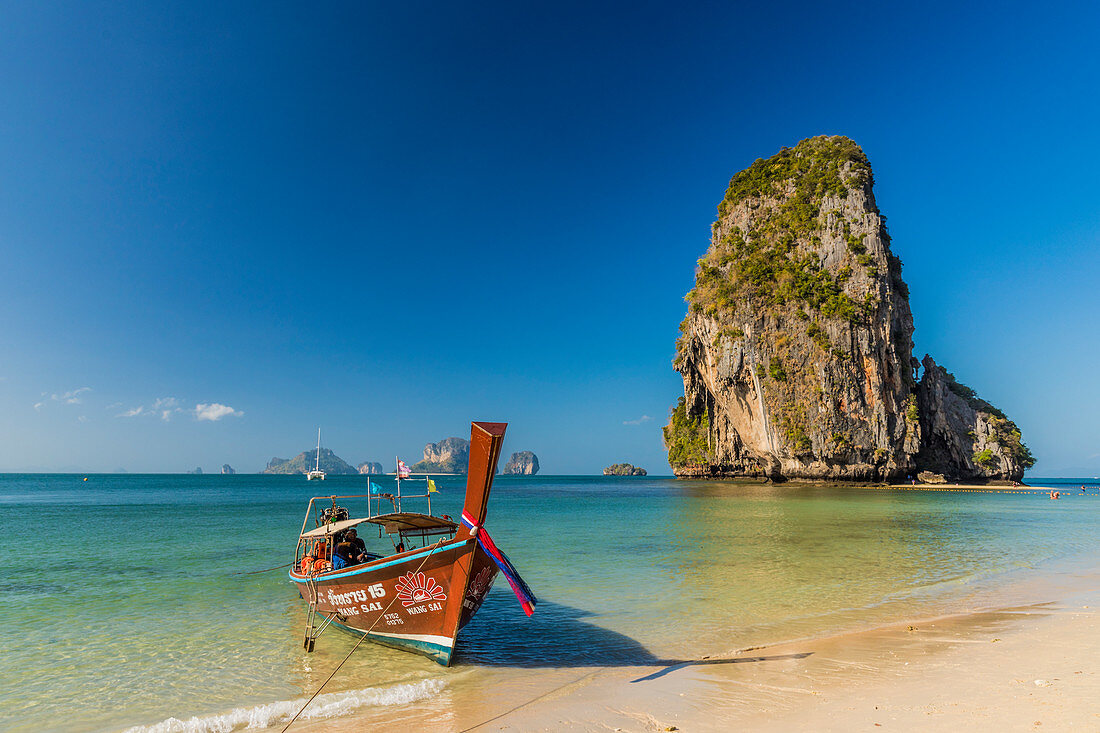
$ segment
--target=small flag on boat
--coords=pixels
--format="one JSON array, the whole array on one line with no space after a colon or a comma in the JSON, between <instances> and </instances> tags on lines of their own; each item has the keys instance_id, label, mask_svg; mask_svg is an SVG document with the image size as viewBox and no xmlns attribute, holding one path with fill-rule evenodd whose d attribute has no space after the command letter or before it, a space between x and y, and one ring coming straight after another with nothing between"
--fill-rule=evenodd
<instances>
[{"instance_id":1,"label":"small flag on boat","mask_svg":"<svg viewBox=\"0 0 1100 733\"><path fill-rule=\"evenodd\" d=\"M461 523L473 531L480 546L494 561L507 580L527 616L532 616L537 599L531 590L523 580L514 566L509 559L495 544L483 526L478 526L468 512L464 510L461 517Z\"/></svg>"},{"instance_id":2,"label":"small flag on boat","mask_svg":"<svg viewBox=\"0 0 1100 733\"><path fill-rule=\"evenodd\" d=\"M440 493L433 479L427 479L428 489L428 493Z\"/></svg>"},{"instance_id":3,"label":"small flag on boat","mask_svg":"<svg viewBox=\"0 0 1100 733\"><path fill-rule=\"evenodd\" d=\"M380 486L373 482L368 480L370 492L372 494L380 494L382 490Z\"/></svg>"},{"instance_id":4,"label":"small flag on boat","mask_svg":"<svg viewBox=\"0 0 1100 733\"><path fill-rule=\"evenodd\" d=\"M398 459L397 464L397 473L400 478L408 478L411 472L408 466L402 460Z\"/></svg>"}]
</instances>

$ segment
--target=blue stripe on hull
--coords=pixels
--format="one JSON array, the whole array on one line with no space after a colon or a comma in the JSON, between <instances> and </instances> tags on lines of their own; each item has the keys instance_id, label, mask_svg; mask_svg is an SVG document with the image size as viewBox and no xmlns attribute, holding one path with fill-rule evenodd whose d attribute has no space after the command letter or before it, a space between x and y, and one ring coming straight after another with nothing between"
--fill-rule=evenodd
<instances>
[{"instance_id":1,"label":"blue stripe on hull","mask_svg":"<svg viewBox=\"0 0 1100 733\"><path fill-rule=\"evenodd\" d=\"M449 666L453 653L453 648L420 640L377 635L373 633L366 633L367 640L377 644L404 651L409 651L420 654L429 658L444 666ZM339 622L333 618L331 624L358 636L363 636L364 632Z\"/></svg>"},{"instance_id":2,"label":"blue stripe on hull","mask_svg":"<svg viewBox=\"0 0 1100 733\"><path fill-rule=\"evenodd\" d=\"M402 558L380 563L355 566L343 572L333 573L327 570L325 574L312 576L315 581L325 581L343 578L373 572L383 568L404 564L416 559L425 558L434 552L441 552L463 547L474 540L468 539L463 541L449 543L438 550L430 549ZM291 580L300 584L304 584L308 581L306 577L294 575L299 568L294 567L288 574Z\"/></svg>"}]
</instances>

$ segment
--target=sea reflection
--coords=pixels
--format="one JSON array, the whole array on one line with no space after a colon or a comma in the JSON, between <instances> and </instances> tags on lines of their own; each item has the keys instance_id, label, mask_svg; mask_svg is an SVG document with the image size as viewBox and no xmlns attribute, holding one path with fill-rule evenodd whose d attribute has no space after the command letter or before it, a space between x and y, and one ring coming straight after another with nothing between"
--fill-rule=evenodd
<instances>
[{"instance_id":1,"label":"sea reflection","mask_svg":"<svg viewBox=\"0 0 1100 733\"><path fill-rule=\"evenodd\" d=\"M667 560L676 570L679 597L689 602L705 644L759 644L836 630L864 627L916 612L926 614L959 610L993 578L1046 561L1069 549L1057 538L1065 529L1051 526L1056 537L1035 535L1018 516L1024 496L935 494L856 488L705 482L682 482L682 500L670 508L670 522L678 531ZM1072 540L1074 552L1082 549L1080 540ZM1030 516L1036 507L1023 505Z\"/></svg>"}]
</instances>

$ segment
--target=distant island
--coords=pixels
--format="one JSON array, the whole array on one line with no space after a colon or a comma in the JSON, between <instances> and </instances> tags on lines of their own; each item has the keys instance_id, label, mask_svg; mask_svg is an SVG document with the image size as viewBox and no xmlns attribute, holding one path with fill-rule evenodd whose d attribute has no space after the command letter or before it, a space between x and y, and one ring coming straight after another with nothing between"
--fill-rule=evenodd
<instances>
[{"instance_id":1,"label":"distant island","mask_svg":"<svg viewBox=\"0 0 1100 733\"><path fill-rule=\"evenodd\" d=\"M430 443L425 446L422 460L412 466L410 470L414 473L447 473L464 474L468 471L469 453L469 440L457 437L448 437L436 443Z\"/></svg>"},{"instance_id":2,"label":"distant island","mask_svg":"<svg viewBox=\"0 0 1100 733\"><path fill-rule=\"evenodd\" d=\"M533 475L537 474L540 468L537 456L532 451L523 451L513 453L501 472L504 475Z\"/></svg>"},{"instance_id":3,"label":"distant island","mask_svg":"<svg viewBox=\"0 0 1100 733\"><path fill-rule=\"evenodd\" d=\"M313 469L317 458L317 449L311 449L298 455L292 459L272 458L261 473L268 474L304 474ZM359 474L358 470L337 456L331 449L320 448L320 469L327 474L338 475Z\"/></svg>"},{"instance_id":4,"label":"distant island","mask_svg":"<svg viewBox=\"0 0 1100 733\"><path fill-rule=\"evenodd\" d=\"M356 467L359 474L369 475L384 474L382 464L378 462L363 462Z\"/></svg>"},{"instance_id":5,"label":"distant island","mask_svg":"<svg viewBox=\"0 0 1100 733\"><path fill-rule=\"evenodd\" d=\"M221 471L222 475L232 475L236 473L235 469L234 469L228 464L223 464Z\"/></svg>"},{"instance_id":6,"label":"distant island","mask_svg":"<svg viewBox=\"0 0 1100 733\"><path fill-rule=\"evenodd\" d=\"M1014 422L926 355L921 363L912 356L914 327L901 260L890 250L891 239L873 196L873 173L863 150L847 137L810 137L734 175L720 204L709 249L698 263L694 288L688 294L689 309L676 344L675 369L682 374L684 389L663 432L670 465L680 477L874 481L908 480L923 472L971 482L1017 481L1035 462Z\"/></svg>"},{"instance_id":7,"label":"distant island","mask_svg":"<svg viewBox=\"0 0 1100 733\"><path fill-rule=\"evenodd\" d=\"M646 476L647 472L644 468L636 467L629 463L619 463L603 468L603 475L626 476Z\"/></svg>"},{"instance_id":8,"label":"distant island","mask_svg":"<svg viewBox=\"0 0 1100 733\"><path fill-rule=\"evenodd\" d=\"M430 443L425 446L423 453L423 459L410 467L411 472L424 474L437 473L465 474L468 470L469 456L469 440L457 437L448 437L436 443ZM512 454L510 459L499 472L505 475L536 475L540 468L537 456L532 451L520 451Z\"/></svg>"}]
</instances>

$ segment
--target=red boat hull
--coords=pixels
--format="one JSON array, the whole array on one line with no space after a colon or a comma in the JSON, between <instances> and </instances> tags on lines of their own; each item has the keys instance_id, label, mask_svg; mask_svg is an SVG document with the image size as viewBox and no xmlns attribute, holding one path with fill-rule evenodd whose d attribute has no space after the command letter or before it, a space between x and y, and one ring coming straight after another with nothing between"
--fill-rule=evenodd
<instances>
[{"instance_id":1,"label":"red boat hull","mask_svg":"<svg viewBox=\"0 0 1100 733\"><path fill-rule=\"evenodd\" d=\"M458 538L360 565L307 576L293 570L290 575L306 602L316 602L316 611L347 630L364 635L372 642L422 654L445 666L451 661L458 632L478 610L498 572L497 566L472 538Z\"/></svg>"}]
</instances>

